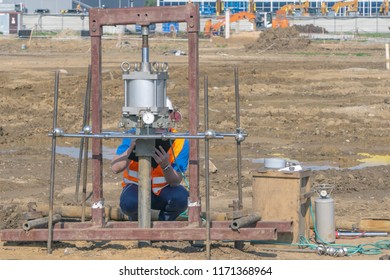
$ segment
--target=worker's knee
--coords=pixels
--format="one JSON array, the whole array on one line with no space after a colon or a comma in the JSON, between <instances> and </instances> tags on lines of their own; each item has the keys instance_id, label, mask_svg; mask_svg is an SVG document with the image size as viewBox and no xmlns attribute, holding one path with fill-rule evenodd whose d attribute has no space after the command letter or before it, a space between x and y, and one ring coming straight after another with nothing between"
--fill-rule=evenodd
<instances>
[{"instance_id":1,"label":"worker's knee","mask_svg":"<svg viewBox=\"0 0 390 280\"><path fill-rule=\"evenodd\" d=\"M134 216L138 211L138 186L136 185L127 185L123 190L120 197L120 207L123 213L129 216Z\"/></svg>"}]
</instances>

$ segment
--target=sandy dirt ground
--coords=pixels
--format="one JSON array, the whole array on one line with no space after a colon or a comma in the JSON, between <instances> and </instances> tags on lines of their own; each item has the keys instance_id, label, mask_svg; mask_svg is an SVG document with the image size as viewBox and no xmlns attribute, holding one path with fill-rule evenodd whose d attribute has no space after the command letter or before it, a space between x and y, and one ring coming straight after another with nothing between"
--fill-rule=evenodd
<instances>
[{"instance_id":1,"label":"sandy dirt ground","mask_svg":"<svg viewBox=\"0 0 390 280\"><path fill-rule=\"evenodd\" d=\"M200 40L200 112L203 112L203 77L207 74L209 83L210 128L220 132L234 132L236 128L233 68L237 65L239 72L241 116L241 126L250 134L242 144L242 178L245 209L252 209L252 172L261 167L260 158L281 157L300 162L304 167L313 168L312 185L326 183L334 185L335 213L336 224L348 222L358 224L361 218L367 217L385 219L390 219L389 170L390 104L389 71L385 70L385 44L359 39L352 41L315 41L305 44L275 48L259 42L259 32L235 34L228 40L217 38ZM47 135L52 128L54 70L60 69L58 126L66 132L73 133L81 130L88 65L90 61L90 41L61 34L52 38L26 40L0 36L0 229L20 228L29 205L48 205L50 180L51 138ZM52 255L47 255L46 242L2 242L0 246L0 259L206 259L205 247L192 245L188 242L158 242L147 248L138 248L136 241L97 242L54 242ZM117 38L104 38L103 46L103 130L117 130L123 104L123 84L120 67L122 61L141 61L140 39L125 36L119 45ZM150 39L150 60L169 62L168 94L185 117L178 129L185 130L188 124L187 56L173 56L173 50L188 51L185 39L156 36ZM228 205L236 196L237 173L235 140L230 139L210 141L210 156L218 171L210 174L212 212L230 212ZM55 195L55 205L76 205L75 192L79 139L59 138L57 144L65 154L57 153ZM258 246L246 242L243 250L236 250L231 242L212 242L212 259L335 259L309 252L299 253L266 250L271 246ZM104 163L104 194L107 206L118 207L121 176L110 173L108 156ZM371 244L383 239L389 242L389 238L371 237L336 241L343 244ZM377 259L390 250L383 250L376 255L356 254L343 259ZM104 145L111 155L119 140L105 140ZM201 170L200 189L204 201L204 174ZM200 131L204 129L202 113ZM325 166L332 167L326 170L316 170ZM92 185L88 176L88 192Z\"/></svg>"}]
</instances>

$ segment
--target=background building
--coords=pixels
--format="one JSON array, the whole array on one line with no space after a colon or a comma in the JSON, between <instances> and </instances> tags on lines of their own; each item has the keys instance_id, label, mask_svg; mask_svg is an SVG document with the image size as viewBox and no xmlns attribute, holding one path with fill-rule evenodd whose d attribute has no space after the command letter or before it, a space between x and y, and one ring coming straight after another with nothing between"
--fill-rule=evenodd
<instances>
[{"instance_id":1,"label":"background building","mask_svg":"<svg viewBox=\"0 0 390 280\"><path fill-rule=\"evenodd\" d=\"M305 0L294 0L290 1L276 0L255 0L255 6L257 11L271 12L275 12L283 6L287 4L299 4L305 2ZM378 15L380 7L383 1L373 0L359 0L358 5L359 15L364 16L374 16ZM200 11L202 16L215 15L216 13L216 0L193 0L194 3L199 3ZM249 0L235 0L233 1L222 1L225 9L228 8L233 12L248 11L248 7L250 2ZM331 10L331 7L336 3L342 1L331 1L309 0L310 14L313 15L320 14L321 4L322 2L326 2L328 9ZM188 1L178 0L157 0L157 6L171 6L184 5ZM353 0L348 0L348 2L353 2ZM343 9L341 9L341 13L343 13Z\"/></svg>"},{"instance_id":2,"label":"background building","mask_svg":"<svg viewBox=\"0 0 390 280\"><path fill-rule=\"evenodd\" d=\"M89 6L96 7L116 8L123 7L129 7L133 6L135 7L144 6L146 0L82 0L78 1L66 0L0 0L0 3L22 3L27 9L27 13L34 13L35 10L40 9L49 9L50 13L56 14L63 10L73 9L77 6L78 2L84 3Z\"/></svg>"}]
</instances>

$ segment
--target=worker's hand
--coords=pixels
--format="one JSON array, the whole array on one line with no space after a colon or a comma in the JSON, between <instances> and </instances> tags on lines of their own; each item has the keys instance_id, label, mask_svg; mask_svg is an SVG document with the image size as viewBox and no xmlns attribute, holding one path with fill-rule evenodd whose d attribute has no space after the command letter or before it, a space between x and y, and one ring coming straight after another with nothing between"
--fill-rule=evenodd
<instances>
[{"instance_id":1,"label":"worker's hand","mask_svg":"<svg viewBox=\"0 0 390 280\"><path fill-rule=\"evenodd\" d=\"M169 165L171 164L169 158L169 154L164 150L162 146L159 146L159 149L155 148L155 152L152 156L158 165L159 164L163 169L165 168Z\"/></svg>"}]
</instances>

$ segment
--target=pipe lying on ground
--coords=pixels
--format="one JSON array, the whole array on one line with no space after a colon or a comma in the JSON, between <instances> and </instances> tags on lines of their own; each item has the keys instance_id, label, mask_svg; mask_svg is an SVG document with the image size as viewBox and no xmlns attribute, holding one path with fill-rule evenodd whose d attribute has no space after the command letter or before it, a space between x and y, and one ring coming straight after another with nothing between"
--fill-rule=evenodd
<instances>
[{"instance_id":1,"label":"pipe lying on ground","mask_svg":"<svg viewBox=\"0 0 390 280\"><path fill-rule=\"evenodd\" d=\"M27 231L34 228L40 228L45 227L48 225L49 221L49 217L43 217L45 218L41 218L33 220L28 221L24 223L23 224L22 226L23 230ZM57 214L56 214L54 215L53 216L53 223L58 222L62 219L61 215Z\"/></svg>"},{"instance_id":2,"label":"pipe lying on ground","mask_svg":"<svg viewBox=\"0 0 390 280\"><path fill-rule=\"evenodd\" d=\"M235 220L230 224L230 228L234 230L238 230L239 229L247 226L251 224L253 224L261 219L261 216L257 214L251 214L249 215Z\"/></svg>"}]
</instances>

